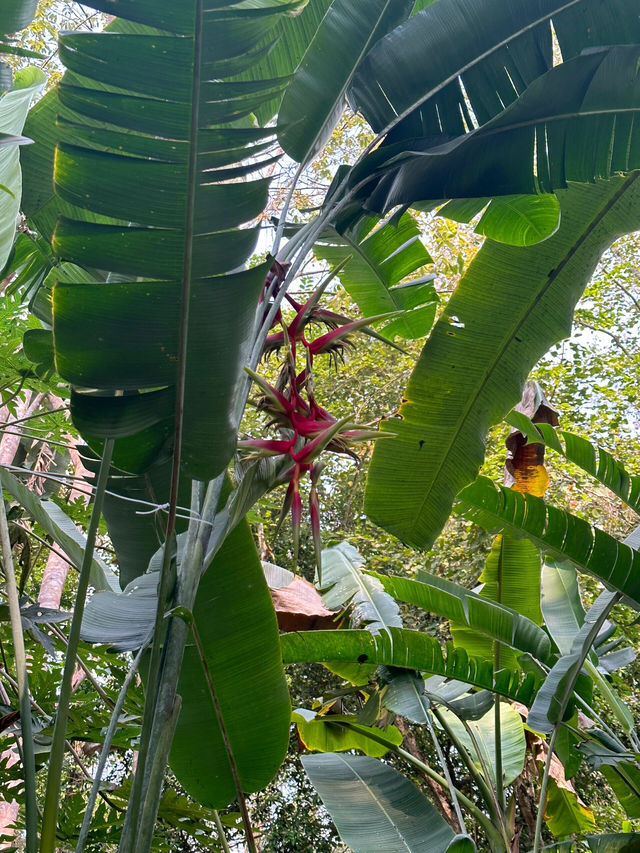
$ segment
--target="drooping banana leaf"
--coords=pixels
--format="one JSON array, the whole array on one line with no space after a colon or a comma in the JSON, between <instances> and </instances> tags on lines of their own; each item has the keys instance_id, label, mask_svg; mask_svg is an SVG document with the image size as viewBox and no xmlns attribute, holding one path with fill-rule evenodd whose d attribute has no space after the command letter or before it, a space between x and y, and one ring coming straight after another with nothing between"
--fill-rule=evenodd
<instances>
[{"instance_id":1,"label":"drooping banana leaf","mask_svg":"<svg viewBox=\"0 0 640 853\"><path fill-rule=\"evenodd\" d=\"M566 431L558 431L548 424L533 424L527 416L514 410L506 416L505 421L525 434L528 441L543 443L583 469L602 483L634 510L640 513L640 476L628 473L623 465L604 449L593 444L585 438Z\"/></svg>"},{"instance_id":2,"label":"drooping banana leaf","mask_svg":"<svg viewBox=\"0 0 640 853\"><path fill-rule=\"evenodd\" d=\"M508 7L500 0L489 0L479 5L472 0L439 0L385 37L373 48L359 68L350 91L351 102L365 117L376 132L388 130L387 143L419 137L458 136L478 124L482 125L512 104L534 80L553 66L552 24L565 60L577 55L586 47L640 43L640 22L633 6L626 0L614 0L605 4L597 0L510 0Z\"/></svg>"},{"instance_id":3,"label":"drooping banana leaf","mask_svg":"<svg viewBox=\"0 0 640 853\"><path fill-rule=\"evenodd\" d=\"M357 67L373 44L408 16L414 0L370 0L365 4L355 4L350 0L333 0L306 51L294 76L283 97L278 116L278 139L285 152L297 162L306 162L318 152L326 141L343 111L345 103L345 93Z\"/></svg>"},{"instance_id":4,"label":"drooping banana leaf","mask_svg":"<svg viewBox=\"0 0 640 853\"><path fill-rule=\"evenodd\" d=\"M478 597L506 606L537 626L542 624L540 601L541 558L538 549L528 539L516 539L507 531L495 538L479 580L483 585ZM464 646L470 654L493 658L495 644L463 623L451 625L455 644ZM517 668L517 654L510 648L500 648L500 664L509 668ZM532 648L521 649L536 654Z\"/></svg>"},{"instance_id":5,"label":"drooping banana leaf","mask_svg":"<svg viewBox=\"0 0 640 853\"><path fill-rule=\"evenodd\" d=\"M351 610L351 623L354 628L366 626L367 630L376 633L391 627L401 627L402 623L396 602L383 588L379 579L363 572L365 561L356 549L347 542L342 542L335 546L325 549L322 554L322 576L317 588L323 593L323 603L328 609L337 610L350 606Z\"/></svg>"},{"instance_id":6,"label":"drooping banana leaf","mask_svg":"<svg viewBox=\"0 0 640 853\"><path fill-rule=\"evenodd\" d=\"M368 477L365 509L372 519L404 541L419 547L429 547L443 526L458 491L475 477L484 456L484 438L489 427L501 419L518 400L528 372L551 345L570 334L573 309L602 252L616 237L640 227L640 173L590 185L574 185L559 194L563 222L554 236L534 247L518 248L487 242L474 259L429 338L408 385L399 418L389 420L382 429L398 437L376 443Z\"/></svg>"},{"instance_id":7,"label":"drooping banana leaf","mask_svg":"<svg viewBox=\"0 0 640 853\"><path fill-rule=\"evenodd\" d=\"M471 199L454 199L439 209L437 215L460 222L468 223L485 208L475 228L475 232L500 242L518 246L527 246L540 242L555 233L560 223L560 210L557 198L552 194L532 195L521 194L515 195L499 196L491 200L487 198Z\"/></svg>"},{"instance_id":8,"label":"drooping banana leaf","mask_svg":"<svg viewBox=\"0 0 640 853\"><path fill-rule=\"evenodd\" d=\"M542 661L548 661L551 650L548 636L536 623L516 609L469 591L456 584L425 572L420 572L416 581L397 576L375 575L386 591L398 599L417 606L453 622L458 626L465 626L463 647L471 654L478 655L477 647L481 647L484 654L482 638L487 638L486 647L491 648L493 640L497 640L521 652L527 652ZM471 647L467 647L467 638L477 640Z\"/></svg>"},{"instance_id":9,"label":"drooping banana leaf","mask_svg":"<svg viewBox=\"0 0 640 853\"><path fill-rule=\"evenodd\" d=\"M0 270L5 266L15 238L20 204L22 185L19 144L29 142L21 134L32 98L42 89L47 77L41 69L34 67L27 67L16 72L14 76L13 88L0 97L0 134L3 138L0 147Z\"/></svg>"},{"instance_id":10,"label":"drooping banana leaf","mask_svg":"<svg viewBox=\"0 0 640 853\"><path fill-rule=\"evenodd\" d=\"M355 717L338 714L317 715L312 711L297 709L292 715L300 739L306 748L312 751L325 753L340 752L357 749L373 757L382 757L392 748L402 744L403 736L395 726L389 725L382 727L359 725ZM377 739L375 740L366 736L371 732ZM387 745L381 743L380 739L387 741Z\"/></svg>"},{"instance_id":11,"label":"drooping banana leaf","mask_svg":"<svg viewBox=\"0 0 640 853\"><path fill-rule=\"evenodd\" d=\"M628 603L640 611L640 551L618 540L586 521L563 510L545 503L542 499L529 494L522 494L495 484L484 476L480 478L460 492L457 511L487 529L506 529L517 535L527 537L557 560L570 560L581 571L588 573L626 597Z\"/></svg>"},{"instance_id":12,"label":"drooping banana leaf","mask_svg":"<svg viewBox=\"0 0 640 853\"><path fill-rule=\"evenodd\" d=\"M354 168L349 182L354 187L371 174L370 180L356 194L365 201L367 209L383 213L397 205L409 205L414 201L549 192L566 187L568 181L591 181L640 167L640 138L634 122L640 112L640 83L636 73L640 47L632 45L594 50L555 67L534 81L513 104L481 127L450 140L412 140L408 150L405 142L379 148ZM517 220L518 210L511 213Z\"/></svg>"},{"instance_id":13,"label":"drooping banana leaf","mask_svg":"<svg viewBox=\"0 0 640 853\"><path fill-rule=\"evenodd\" d=\"M372 853L383 850L387 853L445 853L454 836L453 831L432 805L416 787L398 771L383 763L367 756L328 754L310 755L301 758L304 768L334 821L342 839L356 853Z\"/></svg>"},{"instance_id":14,"label":"drooping banana leaf","mask_svg":"<svg viewBox=\"0 0 640 853\"><path fill-rule=\"evenodd\" d=\"M496 738L494 709L490 710L478 720L468 722L467 726L472 730L473 738L454 712L444 708L439 713L454 733L456 737L468 750L479 770L484 774L483 763L491 777L486 781L496 787ZM508 704L502 703L500 707L501 727L500 734L502 754L504 786L510 784L523 772L526 750L526 743L522 719L517 710Z\"/></svg>"},{"instance_id":15,"label":"drooping banana leaf","mask_svg":"<svg viewBox=\"0 0 640 853\"><path fill-rule=\"evenodd\" d=\"M547 798L545 806L545 820L549 829L556 837L563 838L569 835L586 833L596 829L595 817L592 811L581 802L576 792L560 784L551 776L549 781Z\"/></svg>"},{"instance_id":16,"label":"drooping banana leaf","mask_svg":"<svg viewBox=\"0 0 640 853\"><path fill-rule=\"evenodd\" d=\"M424 336L430 329L435 316L437 299L431 275L405 280L422 267L433 262L419 238L420 232L414 219L407 213L398 220L393 219L374 228L367 234L376 219L370 218L355 228L349 228L340 233L329 229L314 246L314 253L318 258L326 261L333 267L347 261L339 275L341 283L358 306L363 316L374 316L382 313L401 311L401 315L390 320L381 330L386 336L412 339Z\"/></svg>"},{"instance_id":17,"label":"drooping banana leaf","mask_svg":"<svg viewBox=\"0 0 640 853\"><path fill-rule=\"evenodd\" d=\"M512 672L503 668L494 675L492 663L468 656L464 649L455 649L448 647L445 653L437 641L426 634L406 629L391 628L377 635L362 630L316 631L284 634L281 638L284 664L292 663L348 661L362 666L373 664L391 666L431 673L460 681L482 689L486 689L527 704L531 702L536 689L537 679L531 673L522 678L522 671Z\"/></svg>"},{"instance_id":18,"label":"drooping banana leaf","mask_svg":"<svg viewBox=\"0 0 640 853\"><path fill-rule=\"evenodd\" d=\"M182 469L190 476L208 480L225 468L235 443L235 426L230 415L254 323L255 309L266 269L240 270L256 245L257 227L238 228L260 215L267 201L268 180L260 177L229 182L230 170L212 171L222 150L237 149L236 163L251 155L245 129L226 126L250 113L285 84L280 80L237 82L228 79L253 63L248 50L275 25L281 16L301 4L260 2L248 9L222 8L216 3L119 2L119 16L164 31L72 33L61 36L60 55L70 71L57 90L61 103L73 113L77 144L58 143L54 172L55 190L64 200L109 221L90 222L62 217L56 227L52 246L59 256L84 266L118 273L122 280L107 285L58 283L53 290L53 327L56 368L62 377L77 386L98 389L108 397L116 390L153 392L158 403L179 384L178 365L185 370ZM153 144L153 160L140 157L141 145ZM95 0L94 8L111 12L110 2ZM119 135L118 153L109 152L115 130ZM132 395L127 394L116 405L128 409Z\"/></svg>"},{"instance_id":19,"label":"drooping banana leaf","mask_svg":"<svg viewBox=\"0 0 640 853\"><path fill-rule=\"evenodd\" d=\"M262 789L274 776L286 753L289 735L290 709L287 686L282 669L276 618L260 562L247 523L243 521L227 538L200 582L193 616L204 650L226 734L244 791L251 792ZM182 785L197 802L216 808L226 807L236 795L233 773L198 651L192 639L187 645L178 690L183 700L174 738L170 766ZM83 635L86 640L126 649L138 648L153 626L157 602L157 582L162 558L159 553L151 561L148 573L132 581L124 593L96 594L88 604L83 622ZM254 705L247 701L248 692L258 690L262 712L256 718Z\"/></svg>"}]
</instances>

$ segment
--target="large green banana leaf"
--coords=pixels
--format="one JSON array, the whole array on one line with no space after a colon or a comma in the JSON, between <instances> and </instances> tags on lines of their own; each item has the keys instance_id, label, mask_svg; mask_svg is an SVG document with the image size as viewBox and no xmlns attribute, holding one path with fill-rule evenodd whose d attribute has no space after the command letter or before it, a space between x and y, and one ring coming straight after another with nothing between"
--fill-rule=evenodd
<instances>
[{"instance_id":1,"label":"large green banana leaf","mask_svg":"<svg viewBox=\"0 0 640 853\"><path fill-rule=\"evenodd\" d=\"M570 334L573 310L603 250L618 236L640 228L640 172L591 185L574 185L559 194L562 213L561 227L549 240L532 247L518 248L487 242L474 259L429 338L409 382L399 418L388 421L382 428L397 438L376 443L369 472L365 507L372 519L404 541L419 547L429 547L445 523L457 492L475 477L484 456L484 438L489 427L500 420L519 399L528 372L551 345Z\"/></svg>"},{"instance_id":2,"label":"large green banana leaf","mask_svg":"<svg viewBox=\"0 0 640 853\"><path fill-rule=\"evenodd\" d=\"M354 171L350 180L352 184L360 183L369 170L373 170L372 180L357 194L366 197L367 208L383 213L397 205L430 199L462 198L508 194L547 192L566 187L568 181L591 181L640 166L640 138L636 126L640 105L640 81L636 72L640 51L639 45L599 49L577 57L554 68L534 81L515 102L493 119L475 130L448 141L416 140L408 148L404 142L382 147L366 158Z\"/></svg>"},{"instance_id":3,"label":"large green banana leaf","mask_svg":"<svg viewBox=\"0 0 640 853\"><path fill-rule=\"evenodd\" d=\"M20 136L32 98L42 89L46 80L46 74L36 67L28 67L16 72L11 90L0 97L0 136L4 137L5 144L0 145L0 270L4 267L12 247L15 237L20 206L22 179L20 164L20 152L17 143L29 141Z\"/></svg>"},{"instance_id":4,"label":"large green banana leaf","mask_svg":"<svg viewBox=\"0 0 640 853\"><path fill-rule=\"evenodd\" d=\"M493 646L491 641L496 640L520 652L527 652L542 661L548 661L551 650L549 639L544 631L518 608L505 602L499 603L492 599L469 591L459 585L425 572L420 572L416 581L398 576L375 575L386 591L398 599L417 606L457 624L454 639L464 636L464 641L459 642L470 654L488 657L486 653ZM516 660L512 658L513 668L517 668ZM505 658L504 665L509 666Z\"/></svg>"},{"instance_id":5,"label":"large green banana leaf","mask_svg":"<svg viewBox=\"0 0 640 853\"><path fill-rule=\"evenodd\" d=\"M250 156L246 129L227 126L248 114L285 84L279 80L240 82L228 79L253 64L249 49L275 25L283 13L294 10L300 3L254 2L250 8L222 8L219 2L216 3L119 2L118 15L163 31L72 33L61 36L60 55L70 71L57 90L61 103L73 113L75 144L60 142L56 151L54 177L56 191L65 201L109 220L97 222L60 218L53 237L53 249L61 257L82 265L119 274L120 281L107 284L61 283L53 288L53 331L56 368L62 377L79 387L96 389L111 397L117 388L128 392L113 405L127 410L139 391L145 391L145 406L164 408L178 381L178 366L185 367L182 457L185 473L203 480L217 475L227 464L235 443L235 428L230 414L265 273L264 267L236 273L254 249L258 227L238 227L259 217L267 201L268 180L260 177L235 180L239 172L226 168L215 173L222 151L234 150L237 163ZM95 0L94 8L111 12L111 3Z\"/></svg>"},{"instance_id":6,"label":"large green banana leaf","mask_svg":"<svg viewBox=\"0 0 640 853\"><path fill-rule=\"evenodd\" d=\"M552 25L565 61L590 46L640 43L640 23L634 3L627 0L534 0L483 0L439 0L379 41L357 70L350 94L352 104L361 111L376 132L391 130L387 142L427 137L454 137L488 121L514 102L533 81L553 66Z\"/></svg>"},{"instance_id":7,"label":"large green banana leaf","mask_svg":"<svg viewBox=\"0 0 640 853\"><path fill-rule=\"evenodd\" d=\"M536 546L527 539L517 539L505 531L495 539L479 580L483 585L478 597L494 602L498 602L525 617L537 626L542 625L542 616L540 606L541 558ZM471 654L493 659L495 644L463 624L452 624L452 634L456 645L462 645ZM500 665L511 668L517 668L517 656L511 648L500 648Z\"/></svg>"},{"instance_id":8,"label":"large green banana leaf","mask_svg":"<svg viewBox=\"0 0 640 853\"><path fill-rule=\"evenodd\" d=\"M468 722L465 726L451 709L440 709L439 714L470 754L479 771L484 773L485 766L490 778L485 780L495 788L496 784L496 740L495 713L493 708L477 720ZM498 784L509 785L522 773L526 754L526 740L521 715L516 709L503 702L500 706L500 741L502 753L503 780L499 780Z\"/></svg>"},{"instance_id":9,"label":"large green banana leaf","mask_svg":"<svg viewBox=\"0 0 640 853\"><path fill-rule=\"evenodd\" d=\"M4 0L0 9L0 35L10 35L28 26L35 14L37 6L37 0Z\"/></svg>"},{"instance_id":10,"label":"large green banana leaf","mask_svg":"<svg viewBox=\"0 0 640 853\"><path fill-rule=\"evenodd\" d=\"M640 611L640 552L580 518L556 507L548 505L540 498L495 485L492 481L483 476L460 492L458 511L487 529L503 528L517 535L526 536L539 547L559 560L571 560L580 571L587 572L626 597L629 603Z\"/></svg>"},{"instance_id":11,"label":"large green banana leaf","mask_svg":"<svg viewBox=\"0 0 640 853\"><path fill-rule=\"evenodd\" d=\"M371 757L327 753L319 755L309 755L302 758L304 768L334 821L342 839L356 853L374 853L379 850L388 853L445 853L454 837L453 831L432 805L416 787L398 771Z\"/></svg>"},{"instance_id":12,"label":"large green banana leaf","mask_svg":"<svg viewBox=\"0 0 640 853\"><path fill-rule=\"evenodd\" d=\"M298 162L306 162L318 152L329 136L344 109L346 90L358 65L373 44L408 16L413 5L413 0L371 0L361 5L348 0L333 0L317 30L282 100L278 118L278 138L285 152Z\"/></svg>"},{"instance_id":13,"label":"large green banana leaf","mask_svg":"<svg viewBox=\"0 0 640 853\"><path fill-rule=\"evenodd\" d=\"M583 469L602 483L634 510L640 513L640 476L628 473L623 465L604 449L593 444L583 437L564 431L556 431L550 424L535 424L525 415L514 410L504 419L507 423L523 432L529 442L543 443Z\"/></svg>"},{"instance_id":14,"label":"large green banana leaf","mask_svg":"<svg viewBox=\"0 0 640 853\"><path fill-rule=\"evenodd\" d=\"M331 229L324 233L314 247L314 255L334 266L346 262L339 275L341 283L358 306L363 316L373 316L390 312L401 312L400 316L390 319L381 330L386 336L413 339L425 336L432 326L437 306L437 299L431 275L405 280L424 266L433 262L419 238L420 234L417 224L410 214L406 213L397 220L391 220L372 229L375 219L370 217L356 226L339 233Z\"/></svg>"},{"instance_id":15,"label":"large green banana leaf","mask_svg":"<svg viewBox=\"0 0 640 853\"><path fill-rule=\"evenodd\" d=\"M286 753L289 735L290 709L288 691L282 667L276 616L248 524L244 520L230 533L200 582L193 616L216 695L222 723L244 792L261 790L275 774ZM173 743L170 765L182 785L196 801L218 809L227 806L237 794L223 734L194 640L187 644L178 690L183 700ZM158 552L150 562L149 572L130 582L126 592L95 594L88 604L83 621L83 637L89 641L127 649L139 648L153 625L157 603L157 584L162 554ZM260 698L260 715L246 698L254 691ZM131 529L121 525L119 533Z\"/></svg>"},{"instance_id":16,"label":"large green banana leaf","mask_svg":"<svg viewBox=\"0 0 640 853\"><path fill-rule=\"evenodd\" d=\"M492 664L488 661L468 656L465 650L448 647L445 654L435 639L423 633L406 629L391 628L376 635L364 630L317 631L282 634L281 639L284 664L294 663L347 661L364 666L372 664L400 667L455 679L482 689L486 689L529 705L535 692L537 680L531 673L522 678L522 670L512 672L504 668L494 674Z\"/></svg>"},{"instance_id":17,"label":"large green banana leaf","mask_svg":"<svg viewBox=\"0 0 640 853\"><path fill-rule=\"evenodd\" d=\"M316 584L323 596L323 603L329 609L338 611L348 606L350 610L350 625L355 628L366 626L367 630L373 633L377 633L390 627L401 627L402 623L397 604L392 596L385 592L379 579L363 571L365 560L354 547L347 542L343 542L323 550L321 580Z\"/></svg>"}]
</instances>

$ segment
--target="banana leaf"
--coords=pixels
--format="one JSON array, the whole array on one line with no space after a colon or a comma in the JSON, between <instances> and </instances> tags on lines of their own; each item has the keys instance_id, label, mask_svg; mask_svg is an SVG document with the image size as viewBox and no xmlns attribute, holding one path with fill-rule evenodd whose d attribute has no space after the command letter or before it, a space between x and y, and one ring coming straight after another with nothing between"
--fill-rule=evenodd
<instances>
[{"instance_id":1,"label":"banana leaf","mask_svg":"<svg viewBox=\"0 0 640 853\"><path fill-rule=\"evenodd\" d=\"M366 208L382 214L397 205L409 205L416 201L547 192L566 188L568 181L589 182L640 167L640 139L634 121L640 111L640 84L636 71L640 53L640 47L632 45L594 50L563 63L539 77L504 111L477 129L443 141L432 138L413 140L408 149L405 142L380 147L355 167L349 179L351 186L359 185L370 175L370 180L355 194L364 200ZM519 220L519 212L506 209L502 212L509 219Z\"/></svg>"},{"instance_id":2,"label":"banana leaf","mask_svg":"<svg viewBox=\"0 0 640 853\"><path fill-rule=\"evenodd\" d=\"M482 639L496 640L520 652L527 652L542 661L550 661L551 648L548 636L536 623L515 608L469 591L456 584L421 570L416 581L397 576L375 575L386 591L399 600L415 605L455 623L454 640L457 634L465 637L464 642L459 643L471 654L487 657ZM491 648L492 642L486 641L486 648ZM467 646L467 639L475 640Z\"/></svg>"},{"instance_id":3,"label":"banana leaf","mask_svg":"<svg viewBox=\"0 0 640 853\"><path fill-rule=\"evenodd\" d=\"M412 140L418 137L454 137L490 120L515 101L533 81L553 67L552 23L564 61L580 54L583 49L606 44L620 45L640 43L640 22L633 5L624 0L612 0L604 5L598 0L535 0L511 0L506 7L503 0L488 0L480 5L472 0L438 0L379 41L359 67L350 90L351 105L361 112L376 132L387 131L387 142Z\"/></svg>"},{"instance_id":4,"label":"banana leaf","mask_svg":"<svg viewBox=\"0 0 640 853\"><path fill-rule=\"evenodd\" d=\"M531 368L550 346L570 334L573 310L602 252L616 237L640 227L640 172L591 185L574 185L559 194L563 222L554 236L535 246L519 248L487 242L477 254L431 334L410 379L399 417L388 420L382 428L396 439L376 442L368 477L365 508L371 519L405 542L428 549L444 525L457 492L475 477L484 458L484 438L490 426L499 421L520 398L522 386Z\"/></svg>"},{"instance_id":5,"label":"banana leaf","mask_svg":"<svg viewBox=\"0 0 640 853\"><path fill-rule=\"evenodd\" d=\"M373 44L407 17L413 5L413 0L370 0L365 4L355 4L349 0L333 0L308 47L292 80L283 97L278 116L278 139L285 152L297 162L308 162L323 146L344 110L346 90L357 67Z\"/></svg>"},{"instance_id":6,"label":"banana leaf","mask_svg":"<svg viewBox=\"0 0 640 853\"><path fill-rule=\"evenodd\" d=\"M432 805L412 783L396 770L368 756L327 754L304 756L302 760L303 766L335 823L342 839L356 853L372 853L383 850L387 853L445 853L454 838L454 832Z\"/></svg>"},{"instance_id":7,"label":"banana leaf","mask_svg":"<svg viewBox=\"0 0 640 853\"><path fill-rule=\"evenodd\" d=\"M54 182L57 195L74 207L88 210L98 222L64 216L58 220L52 244L57 256L81 265L119 274L120 281L105 284L61 282L53 287L53 327L56 370L78 388L91 388L114 397L114 390L174 392L185 383L176 406L184 406L181 451L183 472L206 481L223 471L234 449L236 428L230 413L240 381L266 267L240 270L252 253L258 235L258 226L239 228L260 216L267 201L268 180L260 177L228 182L237 172L215 171L221 152L237 149L235 164L247 172L261 168L260 158L245 170L244 162L254 154L246 142L265 132L227 125L249 114L286 85L286 80L235 81L230 79L255 62L248 49L273 28L283 14L296 9L301 3L272 3L262 0L248 9L220 8L218 4L118 3L119 17L162 29L63 34L59 52L69 71L58 88L58 96L73 126L75 144L61 131L55 157ZM113 405L127 410L135 396L128 393ZM111 12L111 2L95 0L94 8ZM153 158L139 156L143 146L153 145Z\"/></svg>"},{"instance_id":8,"label":"banana leaf","mask_svg":"<svg viewBox=\"0 0 640 853\"><path fill-rule=\"evenodd\" d=\"M316 631L282 634L281 641L284 663L327 662L349 661L362 667L373 664L398 667L443 676L529 704L535 692L538 678L530 673L523 677L522 671L512 672L504 668L494 673L492 663L468 656L464 649L454 649L449 645L445 652L434 638L419 632L393 627L375 636L364 630Z\"/></svg>"}]
</instances>

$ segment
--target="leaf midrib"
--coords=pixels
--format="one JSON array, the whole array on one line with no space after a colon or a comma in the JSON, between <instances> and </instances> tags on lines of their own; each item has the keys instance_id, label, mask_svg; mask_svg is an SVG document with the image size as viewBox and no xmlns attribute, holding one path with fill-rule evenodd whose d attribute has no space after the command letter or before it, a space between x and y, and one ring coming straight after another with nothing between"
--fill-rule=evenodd
<instances>
[{"instance_id":1,"label":"leaf midrib","mask_svg":"<svg viewBox=\"0 0 640 853\"><path fill-rule=\"evenodd\" d=\"M397 824L393 820L371 788L357 771L345 761L343 757L336 753L336 756L351 772L361 783L371 798L374 803L381 811L405 848L410 853L412 853L412 849L407 843Z\"/></svg>"},{"instance_id":2,"label":"leaf midrib","mask_svg":"<svg viewBox=\"0 0 640 853\"><path fill-rule=\"evenodd\" d=\"M563 258L547 278L547 282L527 308L516 324L512 326L512 332L505 337L506 341L501 348L486 371L477 391L469 401L460 416L452 433L445 452L440 454L440 461L431 480L431 484L435 483L440 476L444 467L448 461L450 453L467 421L469 413L475 406L490 377L510 346L516 334L528 319L550 287L557 279L566 266L587 240L595 229L620 199L640 176L640 171L635 171L627 178L619 189L590 222ZM431 492L431 487L425 494L414 514L414 519L411 529L415 530Z\"/></svg>"}]
</instances>

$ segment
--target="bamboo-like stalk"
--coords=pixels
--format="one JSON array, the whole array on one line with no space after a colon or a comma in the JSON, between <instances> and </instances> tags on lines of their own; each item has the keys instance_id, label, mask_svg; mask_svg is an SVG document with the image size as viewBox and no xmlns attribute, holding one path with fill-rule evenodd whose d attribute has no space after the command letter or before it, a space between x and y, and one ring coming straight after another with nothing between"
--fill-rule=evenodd
<instances>
[{"instance_id":1,"label":"bamboo-like stalk","mask_svg":"<svg viewBox=\"0 0 640 853\"><path fill-rule=\"evenodd\" d=\"M600 609L592 623L586 638L589 642L584 641L579 657L579 665L575 666L573 675L563 686L563 693L557 711L557 721L552 730L540 790L532 853L539 853L542 835L542 830L552 758L556 741L568 703L573 695L575 685L580 671L598 634L608 615L623 596L617 592L603 592L585 618L585 625L589 619L589 614L600 604Z\"/></svg>"},{"instance_id":2,"label":"bamboo-like stalk","mask_svg":"<svg viewBox=\"0 0 640 853\"><path fill-rule=\"evenodd\" d=\"M22 735L22 758L26 797L25 807L26 829L26 853L38 853L38 814L36 792L35 758L33 740L31 709L26 655L17 585L15 576L7 517L4 502L0 493L0 539L3 567L6 583L18 687L21 731Z\"/></svg>"},{"instance_id":3,"label":"bamboo-like stalk","mask_svg":"<svg viewBox=\"0 0 640 853\"><path fill-rule=\"evenodd\" d=\"M103 742L100 758L93 780L89 798L81 826L76 847L76 853L82 853L88 836L93 811L99 792L103 773L109 756L111 744L117 728L120 716L130 684L138 670L141 659L148 644L143 644L130 666L118 695Z\"/></svg>"},{"instance_id":4,"label":"bamboo-like stalk","mask_svg":"<svg viewBox=\"0 0 640 853\"><path fill-rule=\"evenodd\" d=\"M90 572L106 486L108 480L114 443L112 438L105 440L96 486L94 501L87 533L87 540L80 571L73 617L71 624L51 748L42 825L40 853L55 853L57 821L67 726L72 689L72 680L75 669L81 625L89 582Z\"/></svg>"}]
</instances>

